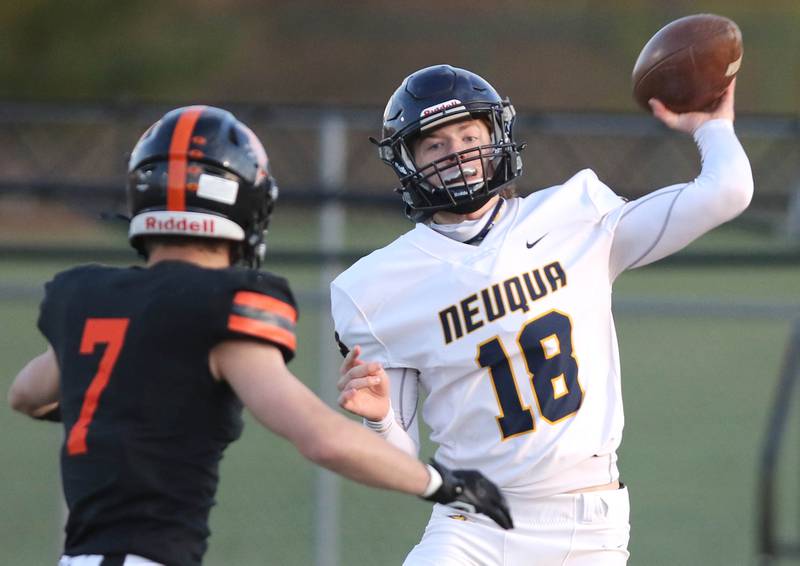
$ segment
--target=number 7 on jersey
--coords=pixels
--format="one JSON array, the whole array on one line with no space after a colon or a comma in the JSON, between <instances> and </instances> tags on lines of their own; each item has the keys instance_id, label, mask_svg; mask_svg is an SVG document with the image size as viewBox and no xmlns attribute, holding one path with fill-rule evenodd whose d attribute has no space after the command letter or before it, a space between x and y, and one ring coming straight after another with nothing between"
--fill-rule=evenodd
<instances>
[{"instance_id":1,"label":"number 7 on jersey","mask_svg":"<svg viewBox=\"0 0 800 566\"><path fill-rule=\"evenodd\" d=\"M69 432L67 443L67 453L72 456L87 453L88 449L86 441L88 430L99 402L100 397L108 382L121 350L129 322L128 318L88 318L85 323L79 352L86 355L94 353L97 344L106 344L105 350L101 358L98 369L86 390L79 417Z\"/></svg>"}]
</instances>

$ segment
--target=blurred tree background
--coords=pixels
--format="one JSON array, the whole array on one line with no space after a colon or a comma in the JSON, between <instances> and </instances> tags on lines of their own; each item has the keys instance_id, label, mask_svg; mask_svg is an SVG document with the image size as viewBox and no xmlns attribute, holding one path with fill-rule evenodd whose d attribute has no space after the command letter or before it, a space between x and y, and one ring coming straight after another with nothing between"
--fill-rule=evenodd
<instances>
[{"instance_id":1,"label":"blurred tree background","mask_svg":"<svg viewBox=\"0 0 800 566\"><path fill-rule=\"evenodd\" d=\"M737 92L740 112L796 113L800 83L796 58L800 50L800 4L796 0L674 1L653 0L593 1L494 0L490 2L441 0L437 2L374 0L368 2L303 0L289 2L245 0L153 0L108 2L101 0L28 0L0 5L0 33L4 46L0 53L0 97L13 100L135 100L224 102L325 103L356 105L382 105L403 77L419 67L444 62L469 68L488 78L503 93L508 93L518 108L536 110L635 110L630 94L630 73L636 57L647 38L672 19L693 13L714 12L733 18L741 27L746 51Z\"/></svg>"}]
</instances>

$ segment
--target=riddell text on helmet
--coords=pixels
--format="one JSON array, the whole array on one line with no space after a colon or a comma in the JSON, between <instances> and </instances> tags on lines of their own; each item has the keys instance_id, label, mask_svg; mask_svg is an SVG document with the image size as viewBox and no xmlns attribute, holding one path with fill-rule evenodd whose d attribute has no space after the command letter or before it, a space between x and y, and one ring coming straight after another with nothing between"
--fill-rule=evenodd
<instances>
[{"instance_id":1,"label":"riddell text on helmet","mask_svg":"<svg viewBox=\"0 0 800 566\"><path fill-rule=\"evenodd\" d=\"M153 216L149 216L144 218L145 230L154 232L171 233L178 232L183 233L206 234L215 234L215 224L214 219L191 220L184 218L178 218L172 217L165 220L157 218Z\"/></svg>"},{"instance_id":2,"label":"riddell text on helmet","mask_svg":"<svg viewBox=\"0 0 800 566\"><path fill-rule=\"evenodd\" d=\"M462 105L461 101L457 99L451 99L451 100L426 108L422 110L420 116L424 118L436 113L452 108Z\"/></svg>"}]
</instances>

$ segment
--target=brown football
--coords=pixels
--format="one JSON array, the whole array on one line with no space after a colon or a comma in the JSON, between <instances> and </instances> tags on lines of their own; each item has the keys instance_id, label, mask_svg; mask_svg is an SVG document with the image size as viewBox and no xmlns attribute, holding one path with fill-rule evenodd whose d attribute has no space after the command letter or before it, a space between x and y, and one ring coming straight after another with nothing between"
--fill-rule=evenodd
<instances>
[{"instance_id":1,"label":"brown football","mask_svg":"<svg viewBox=\"0 0 800 566\"><path fill-rule=\"evenodd\" d=\"M650 112L648 100L653 97L660 100L674 112L704 111L713 108L738 71L743 53L741 32L736 23L726 17L710 14L697 14L681 18L670 23L658 31L645 45L638 57L632 73L634 98L641 107Z\"/></svg>"}]
</instances>

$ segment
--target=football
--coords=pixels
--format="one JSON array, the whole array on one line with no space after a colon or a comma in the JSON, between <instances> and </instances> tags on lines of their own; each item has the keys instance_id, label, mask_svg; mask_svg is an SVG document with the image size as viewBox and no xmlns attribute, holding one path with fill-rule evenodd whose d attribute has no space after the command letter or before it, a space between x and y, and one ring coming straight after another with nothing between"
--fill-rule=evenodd
<instances>
[{"instance_id":1,"label":"football","mask_svg":"<svg viewBox=\"0 0 800 566\"><path fill-rule=\"evenodd\" d=\"M638 57L632 73L633 97L640 106L649 112L648 99L657 98L674 112L707 111L713 108L738 71L741 63L743 50L741 33L736 23L725 17L712 14L697 14L681 18L670 23L661 29L646 43Z\"/></svg>"}]
</instances>

